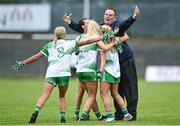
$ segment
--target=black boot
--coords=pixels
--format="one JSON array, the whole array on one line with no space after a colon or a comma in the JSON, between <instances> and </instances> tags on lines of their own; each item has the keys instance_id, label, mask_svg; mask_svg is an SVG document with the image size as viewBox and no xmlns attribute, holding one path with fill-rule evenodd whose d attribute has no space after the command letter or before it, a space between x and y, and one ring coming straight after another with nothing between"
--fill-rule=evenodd
<instances>
[{"instance_id":1,"label":"black boot","mask_svg":"<svg viewBox=\"0 0 180 126\"><path fill-rule=\"evenodd\" d=\"M59 121L62 123L66 123L66 120L64 118Z\"/></svg>"},{"instance_id":2,"label":"black boot","mask_svg":"<svg viewBox=\"0 0 180 126\"><path fill-rule=\"evenodd\" d=\"M29 123L33 123L31 124L35 123L38 115L38 112L34 112L32 115L30 120Z\"/></svg>"}]
</instances>

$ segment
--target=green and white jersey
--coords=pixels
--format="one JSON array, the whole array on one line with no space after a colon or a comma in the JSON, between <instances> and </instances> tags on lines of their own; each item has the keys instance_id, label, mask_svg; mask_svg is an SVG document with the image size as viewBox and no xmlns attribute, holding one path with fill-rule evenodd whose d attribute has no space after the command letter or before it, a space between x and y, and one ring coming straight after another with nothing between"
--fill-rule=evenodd
<instances>
[{"instance_id":1,"label":"green and white jersey","mask_svg":"<svg viewBox=\"0 0 180 126\"><path fill-rule=\"evenodd\" d=\"M55 42L50 42L43 47L41 51L45 56L48 56L48 59L49 65L47 69L46 76L45 78L52 77L56 77L71 76L70 65L71 58L71 54L72 54L77 45L77 42L74 40L65 40L61 39L56 42L56 44L55 46Z\"/></svg>"},{"instance_id":2,"label":"green and white jersey","mask_svg":"<svg viewBox=\"0 0 180 126\"><path fill-rule=\"evenodd\" d=\"M120 77L120 68L119 61L118 52L114 47L110 50L106 51L106 60L105 71L107 72L116 78Z\"/></svg>"},{"instance_id":3,"label":"green and white jersey","mask_svg":"<svg viewBox=\"0 0 180 126\"><path fill-rule=\"evenodd\" d=\"M97 53L98 45L96 42L94 43L82 46L79 48L80 52L79 55L79 59L77 64L77 68L76 72L95 72L97 68L97 64L96 61ZM78 36L76 40L82 40L87 38L87 35L83 34L79 36L79 38Z\"/></svg>"}]
</instances>

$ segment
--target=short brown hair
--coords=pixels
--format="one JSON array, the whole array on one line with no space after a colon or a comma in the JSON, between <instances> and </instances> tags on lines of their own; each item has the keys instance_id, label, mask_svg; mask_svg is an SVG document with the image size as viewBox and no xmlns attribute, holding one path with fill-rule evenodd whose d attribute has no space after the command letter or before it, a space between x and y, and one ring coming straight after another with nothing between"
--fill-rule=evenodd
<instances>
[{"instance_id":1,"label":"short brown hair","mask_svg":"<svg viewBox=\"0 0 180 126\"><path fill-rule=\"evenodd\" d=\"M115 8L109 7L105 10L113 10L115 14L116 17L116 10L114 9Z\"/></svg>"},{"instance_id":2,"label":"short brown hair","mask_svg":"<svg viewBox=\"0 0 180 126\"><path fill-rule=\"evenodd\" d=\"M84 20L85 20L89 19L85 17L85 18L80 19L78 24L80 25L78 26L84 25Z\"/></svg>"}]
</instances>

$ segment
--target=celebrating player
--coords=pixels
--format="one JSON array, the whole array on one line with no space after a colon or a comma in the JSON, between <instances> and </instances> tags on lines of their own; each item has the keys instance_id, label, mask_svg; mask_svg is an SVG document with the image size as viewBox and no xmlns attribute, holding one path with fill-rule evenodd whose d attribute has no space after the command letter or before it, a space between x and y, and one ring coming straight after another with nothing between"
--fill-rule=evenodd
<instances>
[{"instance_id":1,"label":"celebrating player","mask_svg":"<svg viewBox=\"0 0 180 126\"><path fill-rule=\"evenodd\" d=\"M101 76L100 90L100 94L102 99L107 113L107 117L105 121L113 121L114 119L112 112L112 105L110 99L108 95L109 91L111 92L111 95L116 102L117 102L120 107L122 111L124 116L124 120L130 120L133 118L131 114L129 114L124 101L122 97L119 95L118 90L118 84L120 81L120 72L118 52L122 47L121 46L121 42L125 41L130 38L126 34L122 37L112 37L114 34L110 26L104 25L102 25L101 28L103 33L105 33L111 36L107 36L104 40L105 43L111 43L112 41L116 41L118 44L110 50L106 51L106 63L104 67L104 63L101 63L100 69L99 73L103 74Z\"/></svg>"}]
</instances>

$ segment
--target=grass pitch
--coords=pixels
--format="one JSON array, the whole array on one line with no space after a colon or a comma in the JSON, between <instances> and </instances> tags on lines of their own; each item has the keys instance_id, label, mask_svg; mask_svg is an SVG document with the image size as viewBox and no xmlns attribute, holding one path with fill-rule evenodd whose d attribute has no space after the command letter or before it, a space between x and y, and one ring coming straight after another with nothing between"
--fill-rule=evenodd
<instances>
[{"instance_id":1,"label":"grass pitch","mask_svg":"<svg viewBox=\"0 0 180 126\"><path fill-rule=\"evenodd\" d=\"M138 117L137 121L126 122L122 121L107 122L97 121L93 112L90 113L91 119L90 121L84 121L86 122L78 121L73 121L72 117L74 113L74 98L76 90L76 87L78 83L76 79L71 79L66 97L67 99L67 110L66 115L67 125L180 125L180 83L165 82L167 83L148 83L142 80L139 80L139 94L138 113ZM12 79L0 79L0 125L28 125L28 122L33 111L37 100L42 92L43 82L43 78L30 78L22 79L24 78ZM59 122L59 110L58 91L56 87L52 93L50 97L41 111L35 125L62 125ZM98 93L97 100L99 104L101 113L105 114L104 107L101 100L99 96L99 91ZM88 96L84 96L83 103L86 98Z\"/></svg>"}]
</instances>

